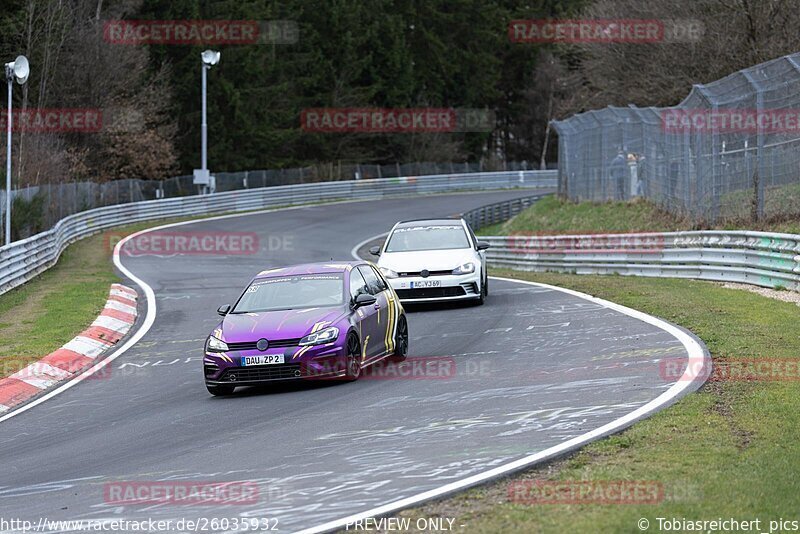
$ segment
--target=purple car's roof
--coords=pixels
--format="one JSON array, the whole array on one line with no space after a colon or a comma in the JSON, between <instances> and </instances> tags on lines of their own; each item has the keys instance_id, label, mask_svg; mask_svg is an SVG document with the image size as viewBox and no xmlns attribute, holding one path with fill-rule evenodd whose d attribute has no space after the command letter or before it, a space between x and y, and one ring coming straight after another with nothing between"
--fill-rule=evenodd
<instances>
[{"instance_id":1,"label":"purple car's roof","mask_svg":"<svg viewBox=\"0 0 800 534\"><path fill-rule=\"evenodd\" d=\"M358 265L366 263L362 260L355 260L351 261L336 261L309 263L264 270L257 274L255 278L259 278L285 276L293 276L307 274L315 274L338 273L347 271Z\"/></svg>"}]
</instances>

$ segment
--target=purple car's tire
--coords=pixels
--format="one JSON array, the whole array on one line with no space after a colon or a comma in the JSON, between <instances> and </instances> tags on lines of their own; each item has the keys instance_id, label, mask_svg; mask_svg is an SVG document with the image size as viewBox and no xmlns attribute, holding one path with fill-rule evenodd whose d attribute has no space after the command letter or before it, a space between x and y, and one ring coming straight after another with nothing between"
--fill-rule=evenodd
<instances>
[{"instance_id":1,"label":"purple car's tire","mask_svg":"<svg viewBox=\"0 0 800 534\"><path fill-rule=\"evenodd\" d=\"M401 315L398 321L397 330L395 337L395 349L391 359L398 362L404 361L407 358L409 342L407 322L405 316Z\"/></svg>"},{"instance_id":2,"label":"purple car's tire","mask_svg":"<svg viewBox=\"0 0 800 534\"><path fill-rule=\"evenodd\" d=\"M207 384L206 386L209 393L214 396L224 396L231 395L235 388L234 386L220 385L215 385L217 386Z\"/></svg>"},{"instance_id":3,"label":"purple car's tire","mask_svg":"<svg viewBox=\"0 0 800 534\"><path fill-rule=\"evenodd\" d=\"M349 381L354 381L358 379L361 373L361 352L359 340L352 332L348 337L347 342L347 348L345 360L345 379Z\"/></svg>"}]
</instances>

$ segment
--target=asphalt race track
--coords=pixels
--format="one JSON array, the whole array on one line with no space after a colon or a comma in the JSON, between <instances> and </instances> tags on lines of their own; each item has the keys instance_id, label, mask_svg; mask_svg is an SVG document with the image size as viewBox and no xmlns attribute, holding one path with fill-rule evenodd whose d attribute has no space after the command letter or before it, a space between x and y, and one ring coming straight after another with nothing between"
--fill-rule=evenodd
<instances>
[{"instance_id":1,"label":"asphalt race track","mask_svg":"<svg viewBox=\"0 0 800 534\"><path fill-rule=\"evenodd\" d=\"M684 346L668 332L596 303L547 288L492 279L486 306L409 307L410 357L439 357L455 365L455 371L435 379L363 379L355 383L307 384L243 391L229 398L212 398L204 388L201 364L203 341L218 321L216 307L232 302L252 275L262 269L300 262L350 258L351 247L386 230L398 219L448 215L504 199L534 194L527 190L325 205L194 223L174 230L197 232L257 232L260 246L259 254L233 257L196 255L122 257L123 265L153 288L157 302L156 323L137 345L113 362L110 376L88 380L0 424L0 517L53 519L249 517L277 519L278 532L295 532L434 488L547 448L601 426L653 400L673 384L659 373L661 360L686 356ZM258 503L226 506L106 505L103 490L107 482L164 480L255 481L260 486Z\"/></svg>"}]
</instances>

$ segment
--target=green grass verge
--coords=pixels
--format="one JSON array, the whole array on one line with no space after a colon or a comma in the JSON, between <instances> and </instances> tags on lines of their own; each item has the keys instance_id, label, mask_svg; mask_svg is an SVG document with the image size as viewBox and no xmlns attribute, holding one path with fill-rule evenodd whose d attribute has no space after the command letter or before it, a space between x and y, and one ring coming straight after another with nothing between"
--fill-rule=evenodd
<instances>
[{"instance_id":1,"label":"green grass verge","mask_svg":"<svg viewBox=\"0 0 800 534\"><path fill-rule=\"evenodd\" d=\"M435 515L453 517L470 533L527 532L638 532L637 521L644 517L650 521L650 530L657 532L656 517L699 519L730 517L741 519L762 518L765 531L770 519L796 518L800 481L796 475L800 449L800 383L792 382L709 382L697 393L689 395L674 406L616 436L591 444L566 460L435 503L398 514L413 518ZM494 270L493 274L547 283L581 291L658 316L688 328L704 340L716 361L734 358L769 358L792 359L800 357L800 336L796 335L800 306L777 301L749 292L726 288L714 283L686 280L556 274L533 274ZM526 479L571 480L653 480L662 482L666 498L656 505L530 505L507 502L509 481Z\"/></svg>"},{"instance_id":2,"label":"green grass verge","mask_svg":"<svg viewBox=\"0 0 800 534\"><path fill-rule=\"evenodd\" d=\"M26 365L57 349L90 324L102 309L111 284L117 281L110 262L110 255L104 248L102 234L78 242L67 248L57 265L42 274L31 282L0 296L0 377L12 374Z\"/></svg>"},{"instance_id":3,"label":"green grass verge","mask_svg":"<svg viewBox=\"0 0 800 534\"><path fill-rule=\"evenodd\" d=\"M122 237L152 227L171 223L203 219L212 215L198 215L189 217L154 220L113 228L73 243L62 254L57 264L31 281L0 296L0 378L10 375L62 346L91 324L100 312L106 302L110 284L120 281L112 263L112 245ZM332 199L328 201L303 204L309 206L340 201L344 199ZM292 206L288 204L268 209L280 209ZM108 235L113 236L114 242L109 246ZM243 215L251 212L236 212ZM212 216L228 215L224 213Z\"/></svg>"},{"instance_id":4,"label":"green grass verge","mask_svg":"<svg viewBox=\"0 0 800 534\"><path fill-rule=\"evenodd\" d=\"M109 234L116 239L149 227L193 218L175 219L145 222L112 229L73 243L62 254L56 265L31 281L0 296L0 378L11 374L57 349L91 324L101 311L106 301L111 284L119 281L112 262L112 249L108 239Z\"/></svg>"},{"instance_id":5,"label":"green grass verge","mask_svg":"<svg viewBox=\"0 0 800 534\"><path fill-rule=\"evenodd\" d=\"M568 233L579 234L610 232L655 232L692 230L701 228L689 220L675 216L642 199L630 202L613 201L600 203L592 202L574 202L562 200L554 196L547 196L508 221L481 228L478 234L487 235L529 234L539 232L546 234ZM800 233L800 216L776 219L757 225L746 223L739 224L730 222L719 225L718 228L727 230L744 229L791 233ZM741 220L746 220L743 214L748 212L746 204L741 204L742 209ZM779 213L788 213L785 209ZM782 202L787 203L785 197Z\"/></svg>"},{"instance_id":6,"label":"green grass verge","mask_svg":"<svg viewBox=\"0 0 800 534\"><path fill-rule=\"evenodd\" d=\"M659 209L651 203L642 200L631 202L612 202L598 203L586 202L576 203L562 200L553 195L544 198L508 221L482 228L479 233L483 235L500 235L535 232L552 233L570 233L583 234L603 232L637 232L682 230L690 228L689 223L681 220Z\"/></svg>"},{"instance_id":7,"label":"green grass verge","mask_svg":"<svg viewBox=\"0 0 800 534\"><path fill-rule=\"evenodd\" d=\"M793 466L800 455L800 382L759 382L711 382L670 408L620 434L589 445L567 459L399 515L415 518L434 515L453 517L470 532L640 532L637 523L643 517L650 521L650 531L658 531L657 517L699 519L730 517L741 519L762 518L762 528L767 532L770 520L793 517L800 488ZM493 274L547 283L588 293L667 319L694 332L707 344L715 361L746 358L794 359L800 357L800 338L792 328L800 319L800 306L703 281L500 271L494 270ZM648 202L571 203L549 196L506 223L481 229L482 235L693 230L692 224L662 211ZM507 491L512 479L578 480L653 480L661 482L667 497L656 505L530 505L508 502ZM795 233L800 232L800 221L784 220L762 225L757 229Z\"/></svg>"},{"instance_id":8,"label":"green grass verge","mask_svg":"<svg viewBox=\"0 0 800 534\"><path fill-rule=\"evenodd\" d=\"M767 226L776 227L775 231L784 231L797 234L800 226L800 184L789 184L780 186L764 187L764 217L769 220L779 221ZM754 194L753 190L742 190L724 194L720 200L720 217L724 220L738 221L750 219L753 206ZM779 228L788 228L783 230Z\"/></svg>"}]
</instances>

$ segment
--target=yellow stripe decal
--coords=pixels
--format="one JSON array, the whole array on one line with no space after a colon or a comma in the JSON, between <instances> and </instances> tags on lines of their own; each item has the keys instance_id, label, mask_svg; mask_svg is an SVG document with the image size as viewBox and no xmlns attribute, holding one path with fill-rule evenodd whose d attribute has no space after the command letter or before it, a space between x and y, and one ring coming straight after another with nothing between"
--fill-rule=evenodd
<instances>
[{"instance_id":1,"label":"yellow stripe decal","mask_svg":"<svg viewBox=\"0 0 800 534\"><path fill-rule=\"evenodd\" d=\"M389 315L385 339L385 347L387 352L392 352L394 349L394 329L396 321L396 310L394 304L394 300L388 290L386 292L386 296L388 303L388 309Z\"/></svg>"},{"instance_id":2,"label":"yellow stripe decal","mask_svg":"<svg viewBox=\"0 0 800 534\"><path fill-rule=\"evenodd\" d=\"M310 346L304 346L293 355L292 359L293 359L297 358L303 354L312 347Z\"/></svg>"}]
</instances>

